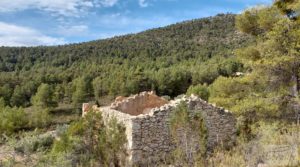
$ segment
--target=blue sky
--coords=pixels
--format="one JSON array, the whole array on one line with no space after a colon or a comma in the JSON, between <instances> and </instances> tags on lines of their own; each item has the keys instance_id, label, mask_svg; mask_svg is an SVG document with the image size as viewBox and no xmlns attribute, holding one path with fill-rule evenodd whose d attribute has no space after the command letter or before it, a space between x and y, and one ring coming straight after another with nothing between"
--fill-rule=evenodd
<instances>
[{"instance_id":1,"label":"blue sky","mask_svg":"<svg viewBox=\"0 0 300 167\"><path fill-rule=\"evenodd\" d=\"M0 46L26 46L49 45L55 45L81 42L111 37L130 33L134 33L149 29L168 25L176 22L215 15L219 13L239 13L246 8L256 5L263 4L270 4L273 0L179 0L0 0Z\"/></svg>"}]
</instances>

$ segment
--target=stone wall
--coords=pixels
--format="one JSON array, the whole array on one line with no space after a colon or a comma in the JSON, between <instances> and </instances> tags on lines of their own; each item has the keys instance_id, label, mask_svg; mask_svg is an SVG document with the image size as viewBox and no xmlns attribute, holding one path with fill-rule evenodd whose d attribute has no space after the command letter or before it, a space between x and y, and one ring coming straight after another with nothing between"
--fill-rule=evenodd
<instances>
[{"instance_id":1,"label":"stone wall","mask_svg":"<svg viewBox=\"0 0 300 167\"><path fill-rule=\"evenodd\" d=\"M236 121L233 115L229 112L223 109L210 104L195 96L185 97L180 99L171 101L164 105L150 109L146 114L133 115L119 111L110 107L104 107L98 108L102 113L105 120L115 117L119 122L123 123L126 128L126 132L128 143L127 147L128 149L128 162L131 164L142 164L144 165L164 158L164 156L171 152L174 148L174 144L172 142L170 132L170 117L174 110L181 102L185 102L187 105L191 114L199 113L203 117L207 130L207 146L208 150L212 150L219 145L230 147L234 144L236 135L236 129L235 127Z\"/></svg>"},{"instance_id":2,"label":"stone wall","mask_svg":"<svg viewBox=\"0 0 300 167\"><path fill-rule=\"evenodd\" d=\"M183 101L188 104L189 110L193 113L200 113L204 119L207 130L208 139L207 140L207 149L211 151L218 145L222 145L226 147L229 147L233 145L235 141L236 133L235 123L236 123L235 119L231 113L206 102L196 97L192 97L188 98L183 98L175 101L171 101L170 103L160 107L152 109L149 114L136 116L137 117L132 118L132 147L130 148L132 151L132 162L145 164L152 161L156 161L162 158L175 148L172 142L170 132L170 125L169 123L171 114L177 106L179 104Z\"/></svg>"}]
</instances>

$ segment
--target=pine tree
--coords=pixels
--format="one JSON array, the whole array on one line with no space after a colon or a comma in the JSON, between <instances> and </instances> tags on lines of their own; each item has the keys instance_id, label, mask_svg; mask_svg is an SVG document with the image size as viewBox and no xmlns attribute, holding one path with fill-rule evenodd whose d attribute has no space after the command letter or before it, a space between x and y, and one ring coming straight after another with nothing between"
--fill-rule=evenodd
<instances>
[{"instance_id":1,"label":"pine tree","mask_svg":"<svg viewBox=\"0 0 300 167\"><path fill-rule=\"evenodd\" d=\"M73 84L73 88L72 101L75 106L80 106L80 103L86 102L84 101L88 99L86 99L88 94L88 85L84 77L83 77L76 79L74 83Z\"/></svg>"},{"instance_id":2,"label":"pine tree","mask_svg":"<svg viewBox=\"0 0 300 167\"><path fill-rule=\"evenodd\" d=\"M51 86L43 83L38 88L37 92L34 97L33 95L32 101L33 105L39 107L46 107L44 108L52 107L56 107L58 102L54 101L54 92Z\"/></svg>"}]
</instances>

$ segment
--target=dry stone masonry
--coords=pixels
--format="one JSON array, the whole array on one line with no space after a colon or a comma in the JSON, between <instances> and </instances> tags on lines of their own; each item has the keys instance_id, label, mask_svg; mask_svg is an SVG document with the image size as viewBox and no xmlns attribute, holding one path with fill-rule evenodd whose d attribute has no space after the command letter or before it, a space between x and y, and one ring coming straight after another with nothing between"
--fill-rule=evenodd
<instances>
[{"instance_id":1,"label":"dry stone masonry","mask_svg":"<svg viewBox=\"0 0 300 167\"><path fill-rule=\"evenodd\" d=\"M220 145L229 147L233 145L236 139L236 126L235 128L236 121L233 115L228 111L210 104L194 95L190 97L185 96L179 99L173 100L169 102L163 98L159 97L152 92L144 92L127 98L123 97L118 97L115 102L110 105L112 106L100 107L93 106L93 109L102 113L104 120L108 120L114 116L120 123L123 123L126 128L126 133L128 142L127 146L128 152L128 161L131 165L140 164L145 164L160 160L174 149L174 145L172 142L170 132L170 126L169 124L171 115L175 108L182 102L186 103L189 109L193 113L200 113L204 120L207 131L207 148L211 150ZM87 104L83 104L83 116L87 111Z\"/></svg>"},{"instance_id":2,"label":"dry stone masonry","mask_svg":"<svg viewBox=\"0 0 300 167\"><path fill-rule=\"evenodd\" d=\"M151 110L153 108L162 106L168 103L168 101L164 99L159 97L152 92L148 93L149 92L144 92L142 93L128 98L122 97L117 97L116 101L115 102L111 104L111 108L122 112L125 113L132 115L148 114ZM121 99L123 100L118 100Z\"/></svg>"}]
</instances>

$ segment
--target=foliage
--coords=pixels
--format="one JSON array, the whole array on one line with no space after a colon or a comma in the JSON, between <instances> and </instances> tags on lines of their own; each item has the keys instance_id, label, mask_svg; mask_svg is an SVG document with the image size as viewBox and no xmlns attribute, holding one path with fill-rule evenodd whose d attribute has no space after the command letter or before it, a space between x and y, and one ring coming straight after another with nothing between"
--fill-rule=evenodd
<instances>
[{"instance_id":1,"label":"foliage","mask_svg":"<svg viewBox=\"0 0 300 167\"><path fill-rule=\"evenodd\" d=\"M232 78L219 77L209 88L211 95L208 101L215 103L220 106L222 106L232 111L237 116L242 116L247 119L249 118L251 122L255 121L259 119L268 119L277 118L285 113L280 108L280 98L284 92L280 91L275 93L273 92L265 91L266 84L263 75L259 76L255 73L242 77Z\"/></svg>"},{"instance_id":2,"label":"foliage","mask_svg":"<svg viewBox=\"0 0 300 167\"><path fill-rule=\"evenodd\" d=\"M202 118L201 113L193 113L190 111L185 103L181 103L176 109L172 115L170 122L170 129L172 137L174 143L176 148L173 152L171 157L172 163L177 165L184 166L204 166L204 157L207 150L206 149L207 132L206 127L204 123L204 119ZM195 145L199 145L199 148L195 148Z\"/></svg>"},{"instance_id":3,"label":"foliage","mask_svg":"<svg viewBox=\"0 0 300 167\"><path fill-rule=\"evenodd\" d=\"M299 8L300 2L296 0L278 0L276 1L275 1L274 5L285 15L289 18L293 20L298 20L299 18Z\"/></svg>"},{"instance_id":4,"label":"foliage","mask_svg":"<svg viewBox=\"0 0 300 167\"><path fill-rule=\"evenodd\" d=\"M243 146L242 144L242 146L238 146L230 150L216 149L209 159L208 160L207 165L208 163L208 166L228 167L234 167L247 166L247 162L245 160L245 150Z\"/></svg>"},{"instance_id":5,"label":"foliage","mask_svg":"<svg viewBox=\"0 0 300 167\"><path fill-rule=\"evenodd\" d=\"M297 153L299 142L298 133L298 126L294 124L284 123L277 121L268 122L264 121L259 121L254 124L250 127L253 135L251 141L245 142L242 140L238 140L238 145L230 150L226 150L218 149L214 152L208 160L208 166L219 166L223 167L238 166L258 166L259 162L260 164L267 163L266 165L275 166L299 166L299 157L297 157ZM295 147L296 145L296 149L292 149ZM265 161L268 160L268 162Z\"/></svg>"},{"instance_id":6,"label":"foliage","mask_svg":"<svg viewBox=\"0 0 300 167\"><path fill-rule=\"evenodd\" d=\"M227 108L234 112L239 118L239 135L247 141L252 140L257 133L252 130L251 126L259 121L269 121L294 117L293 120L296 121L295 113L299 111L299 92L300 88L299 83L300 66L299 51L299 24L297 12L299 8L299 1L275 1L272 6L259 7L251 8L236 17L236 25L237 29L245 33L255 36L255 42L235 51L237 57L245 66L246 71L245 75L238 77L219 77L214 83L209 86L210 94L210 101Z\"/></svg>"},{"instance_id":7,"label":"foliage","mask_svg":"<svg viewBox=\"0 0 300 167\"><path fill-rule=\"evenodd\" d=\"M1 87L0 88L0 97L2 97L4 101L2 102L5 102L5 105L9 105L10 103L10 97L11 97L13 92L11 91L13 91L9 85L7 84L6 84Z\"/></svg>"},{"instance_id":8,"label":"foliage","mask_svg":"<svg viewBox=\"0 0 300 167\"><path fill-rule=\"evenodd\" d=\"M54 92L53 88L49 87L51 86L47 84L41 84L38 88L36 95L32 97L32 104L38 107L45 107L45 108L49 107L53 107L57 106L57 102L54 101Z\"/></svg>"},{"instance_id":9,"label":"foliage","mask_svg":"<svg viewBox=\"0 0 300 167\"><path fill-rule=\"evenodd\" d=\"M43 128L49 124L51 120L48 109L42 109L38 107L36 107L32 108L30 112L25 112L23 108L21 108L5 106L5 102L6 101L1 98L0 99L0 134L12 135L13 134L23 129L34 128Z\"/></svg>"},{"instance_id":10,"label":"foliage","mask_svg":"<svg viewBox=\"0 0 300 167\"><path fill-rule=\"evenodd\" d=\"M279 17L280 13L279 13L277 8L273 7L266 7L268 8L256 9L258 13L265 13L261 16L261 19L268 21L272 20L272 24L267 23L270 27L260 35L262 37L257 37L257 43L237 52L239 56L244 58L246 63L247 60L249 60L253 70L258 71L267 75L270 82L273 86L273 88L277 89L284 86L288 89L292 86L294 86L292 96L296 96L299 88L297 81L299 76L299 41L299 37L298 33L300 24L298 23L283 17ZM239 24L243 25L243 22L240 22L238 18L243 17L242 15L237 18L237 25ZM258 26L262 29L262 24ZM270 16L275 19L271 20Z\"/></svg>"},{"instance_id":11,"label":"foliage","mask_svg":"<svg viewBox=\"0 0 300 167\"><path fill-rule=\"evenodd\" d=\"M236 25L237 29L245 33L246 33L257 36L267 32L273 29L274 25L281 19L281 17L277 8L272 6L270 7L257 7L251 8L245 11L240 15L239 14L236 18Z\"/></svg>"},{"instance_id":12,"label":"foliage","mask_svg":"<svg viewBox=\"0 0 300 167\"><path fill-rule=\"evenodd\" d=\"M261 7L257 7L246 11L241 15L237 16L236 20L238 29L246 33L257 35L256 42L244 48L239 49L236 53L239 59L247 65L251 74L241 78L219 78L211 87L212 101L229 108L245 116L246 115L254 117L253 114L259 117L278 117L283 116L287 110L285 108L291 108L288 103L292 103L297 106L293 101L297 101L299 89L299 72L300 67L299 50L299 28L300 24L292 19L296 15L285 13L293 11L285 11L284 13L288 15L288 18L281 15L280 11L284 10L295 9L295 6L300 5L297 1L275 1L273 6ZM289 113L295 112L292 109ZM254 23L249 25L250 21Z\"/></svg>"},{"instance_id":13,"label":"foliage","mask_svg":"<svg viewBox=\"0 0 300 167\"><path fill-rule=\"evenodd\" d=\"M60 140L55 140L52 150L53 153L58 153L62 152L65 153L70 151L74 148L72 148L73 143L74 143L76 142L71 140L71 136L69 136L65 133L60 136Z\"/></svg>"},{"instance_id":14,"label":"foliage","mask_svg":"<svg viewBox=\"0 0 300 167\"><path fill-rule=\"evenodd\" d=\"M46 153L52 145L54 138L53 133L43 133L42 131L36 130L35 131L25 132L21 132L16 136L10 136L6 138L6 143L1 144L1 157L0 166L8 166L6 167L15 166L36 166L38 159Z\"/></svg>"},{"instance_id":15,"label":"foliage","mask_svg":"<svg viewBox=\"0 0 300 167\"><path fill-rule=\"evenodd\" d=\"M241 63L237 61L232 52L235 49L245 45L251 41L251 37L244 35L236 35L234 24L235 15L229 14L221 14L214 17L193 20L143 32L142 33L116 37L110 39L93 41L84 43L60 46L46 47L0 47L0 97L4 97L6 105L27 107L31 105L31 100L35 94L37 103L48 106L47 102L73 103L77 108L82 101L97 100L104 96L128 95L147 90L154 90L160 95L168 95L173 97L185 93L191 84L195 85L205 83L210 84L220 75L229 76L242 69ZM46 87L48 91L37 93L39 87ZM49 93L49 86L51 96L40 97Z\"/></svg>"},{"instance_id":16,"label":"foliage","mask_svg":"<svg viewBox=\"0 0 300 167\"><path fill-rule=\"evenodd\" d=\"M50 155L42 156L40 157L36 166L41 167L47 166L50 167L72 167L73 165L73 161L69 158L73 156L69 153L61 152L62 153L57 153L54 155Z\"/></svg>"},{"instance_id":17,"label":"foliage","mask_svg":"<svg viewBox=\"0 0 300 167\"><path fill-rule=\"evenodd\" d=\"M247 10L243 13L242 14L237 16L236 19L236 23L237 29L245 33L248 33L252 35L257 35L261 32L260 31L258 27L257 19L258 19L257 13L258 13L257 9L253 8L254 9Z\"/></svg>"},{"instance_id":18,"label":"foliage","mask_svg":"<svg viewBox=\"0 0 300 167\"><path fill-rule=\"evenodd\" d=\"M213 102L220 106L222 106L229 109L235 105L237 105L241 99L248 95L249 95L250 92L252 87L248 86L253 81L246 80L243 78L233 78L219 77L210 87L210 93L211 95L209 101Z\"/></svg>"},{"instance_id":19,"label":"foliage","mask_svg":"<svg viewBox=\"0 0 300 167\"><path fill-rule=\"evenodd\" d=\"M33 107L31 112L29 112L27 117L30 118L28 122L28 126L30 127L37 128L43 128L48 126L51 122L52 117L51 116L49 113L49 111L46 107L46 109L38 107Z\"/></svg>"},{"instance_id":20,"label":"foliage","mask_svg":"<svg viewBox=\"0 0 300 167\"><path fill-rule=\"evenodd\" d=\"M279 116L279 106L275 104L274 103L271 98L253 97L248 97L250 98L245 98L242 100L238 102L240 103L236 105L231 109L234 111L235 111L241 115L247 115L252 116L253 119L257 118L256 117L268 119L266 118L270 117L268 118Z\"/></svg>"},{"instance_id":21,"label":"foliage","mask_svg":"<svg viewBox=\"0 0 300 167\"><path fill-rule=\"evenodd\" d=\"M125 128L121 125L117 123L116 119L112 119L107 122L107 125L104 125L104 121L100 113L88 112L82 120L76 123L71 124L67 131L60 136L60 140L55 141L50 155L48 155L50 158L50 162L58 162L54 159L60 158L62 156L67 156L71 155L72 162L74 162L79 165L105 166L118 165L124 165L125 153L125 149L124 144L126 143Z\"/></svg>"},{"instance_id":22,"label":"foliage","mask_svg":"<svg viewBox=\"0 0 300 167\"><path fill-rule=\"evenodd\" d=\"M15 108L17 107L11 108L6 106L5 108L4 104L4 100L2 99L0 99L0 134L3 134L10 135L19 130L25 127L27 124L28 123L26 115L23 109L21 108Z\"/></svg>"},{"instance_id":23,"label":"foliage","mask_svg":"<svg viewBox=\"0 0 300 167\"><path fill-rule=\"evenodd\" d=\"M23 136L20 136L21 140L16 141L15 145L14 143L14 148L16 152L24 154L29 155L35 152L37 152L44 151L48 149L52 146L54 138L51 134L39 134L36 132L29 132L31 133L27 133Z\"/></svg>"},{"instance_id":24,"label":"foliage","mask_svg":"<svg viewBox=\"0 0 300 167\"><path fill-rule=\"evenodd\" d=\"M187 94L189 95L193 94L198 96L204 100L208 101L209 95L210 95L209 92L208 87L205 83L204 85L200 84L199 85L193 86L193 85L189 87L188 91L187 89Z\"/></svg>"},{"instance_id":25,"label":"foliage","mask_svg":"<svg viewBox=\"0 0 300 167\"><path fill-rule=\"evenodd\" d=\"M79 77L81 78L77 78L73 83L73 88L72 101L75 106L84 102L88 96L89 90L89 83L88 78L84 77Z\"/></svg>"},{"instance_id":26,"label":"foliage","mask_svg":"<svg viewBox=\"0 0 300 167\"><path fill-rule=\"evenodd\" d=\"M246 166L250 164L257 166L260 158L261 152L265 151L264 145L277 145L284 144L291 145L299 143L296 133L289 124L278 124L278 119L283 120L287 117L294 122L295 118L290 119L299 110L300 70L300 33L299 10L300 2L296 0L276 0L272 6L262 6L251 8L236 16L230 14L190 21L135 34L79 44L51 47L38 47L18 48L0 47L0 133L11 134L26 127L43 127L47 125L48 116L46 111L36 108L30 117L19 106L26 107L33 105L40 107L52 107L52 103L73 103L77 108L83 101L96 100L101 101L102 96L128 95L147 90L154 90L160 95L166 95L174 97L184 93L198 95L204 99L231 110L238 118L238 146L230 150L218 150L210 157L204 157L206 142L206 130L201 115L191 115L187 107L183 104L175 111L170 123L170 128L176 149L171 156L173 164L184 166ZM39 161L41 166L108 166L125 164L121 161L125 155L124 146L126 142L125 129L114 120L103 120L101 114L90 113L80 121L71 124L66 131L60 134L60 139L55 141L50 153ZM202 147L195 152L191 146L193 142L199 142ZM26 150L35 150L35 146L25 142ZM197 135L199 140L191 141L193 135ZM235 72L243 72L243 76L235 76ZM250 151L252 155L244 154ZM242 32L237 34L236 29ZM105 127L104 121L108 122Z\"/></svg>"}]
</instances>

